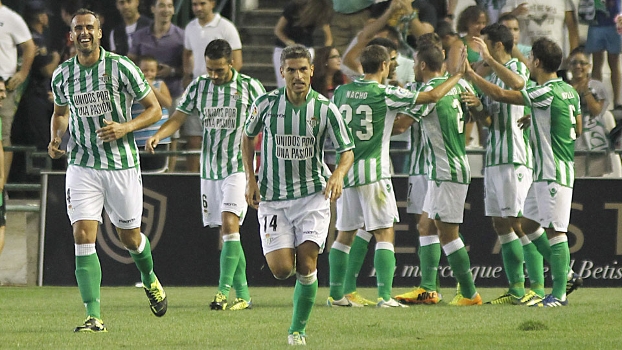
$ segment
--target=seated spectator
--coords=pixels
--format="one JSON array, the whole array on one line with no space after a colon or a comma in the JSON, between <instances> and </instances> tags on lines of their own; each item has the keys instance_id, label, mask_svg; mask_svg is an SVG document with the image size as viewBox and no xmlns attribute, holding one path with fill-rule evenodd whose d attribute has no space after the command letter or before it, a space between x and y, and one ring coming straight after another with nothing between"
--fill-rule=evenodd
<instances>
[{"instance_id":1,"label":"seated spectator","mask_svg":"<svg viewBox=\"0 0 622 350\"><path fill-rule=\"evenodd\" d=\"M591 66L588 55L584 52L582 46L572 51L568 59L572 77L569 82L579 94L581 105L583 130L581 135L575 141L575 177L599 177L612 172L612 157L610 156L611 148L609 141L609 133L615 125L612 114L607 111L610 101L603 83L590 77Z\"/></svg>"},{"instance_id":2,"label":"seated spectator","mask_svg":"<svg viewBox=\"0 0 622 350\"><path fill-rule=\"evenodd\" d=\"M168 118L169 114L168 110L171 108L172 100L167 85L163 80L156 78L159 64L157 60L151 56L144 56L139 59L139 67L143 73L147 81L153 90L162 108L162 118L157 122L146 128L134 132L135 142L139 148L144 148L147 139L155 134ZM168 162L168 157L152 156L147 156L140 159L141 170L146 171L166 170ZM132 106L132 117L137 116L144 111L144 107L136 100ZM159 144L164 144L168 147L157 148L167 150L171 141L170 137L161 140Z\"/></svg>"}]
</instances>

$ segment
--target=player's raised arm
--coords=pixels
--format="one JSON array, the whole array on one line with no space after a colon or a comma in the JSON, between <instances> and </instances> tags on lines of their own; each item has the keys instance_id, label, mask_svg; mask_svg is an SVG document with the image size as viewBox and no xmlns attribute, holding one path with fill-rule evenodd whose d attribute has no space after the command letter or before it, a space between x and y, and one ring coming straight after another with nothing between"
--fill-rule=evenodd
<instances>
[{"instance_id":1,"label":"player's raised arm","mask_svg":"<svg viewBox=\"0 0 622 350\"><path fill-rule=\"evenodd\" d=\"M507 90L503 89L496 85L489 82L479 75L473 71L470 67L466 67L465 77L475 85L482 91L484 95L490 96L493 100L510 104L519 105L524 105L526 104L520 91L511 90Z\"/></svg>"}]
</instances>

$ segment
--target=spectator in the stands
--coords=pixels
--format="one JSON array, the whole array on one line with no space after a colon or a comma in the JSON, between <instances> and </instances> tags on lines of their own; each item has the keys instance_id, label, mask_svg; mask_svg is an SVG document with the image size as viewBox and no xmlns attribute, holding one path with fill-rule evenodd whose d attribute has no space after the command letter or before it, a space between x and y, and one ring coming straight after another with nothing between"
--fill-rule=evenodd
<instances>
[{"instance_id":1,"label":"spectator in the stands","mask_svg":"<svg viewBox=\"0 0 622 350\"><path fill-rule=\"evenodd\" d=\"M314 53L313 48L314 44L313 39L313 34L316 28L321 28L324 34L324 46L331 46L333 42L331 30L329 25L332 12L332 7L329 0L292 0L285 5L283 12L274 29L276 40L273 55L273 63L275 71L276 81L279 88L285 86L285 81L281 74L280 69L281 65L280 60L281 53L285 47L300 44L305 46L309 51L313 58Z\"/></svg>"},{"instance_id":2,"label":"spectator in the stands","mask_svg":"<svg viewBox=\"0 0 622 350\"><path fill-rule=\"evenodd\" d=\"M133 39L132 36L137 30L150 25L152 21L147 17L141 14L138 9L140 0L116 0L116 5L117 9L122 16L123 22L117 25L110 33L110 50L121 55L127 55L132 44Z\"/></svg>"},{"instance_id":3,"label":"spectator in the stands","mask_svg":"<svg viewBox=\"0 0 622 350\"><path fill-rule=\"evenodd\" d=\"M50 140L50 117L53 112L53 105L51 91L51 78L52 74L60 62L60 53L52 50L49 35L47 29L49 24L48 11L43 1L32 0L25 4L24 17L30 30L36 49L36 54L31 67L29 81L16 113L12 134L14 143L25 145L34 145L40 150L46 150Z\"/></svg>"},{"instance_id":4,"label":"spectator in the stands","mask_svg":"<svg viewBox=\"0 0 622 350\"><path fill-rule=\"evenodd\" d=\"M27 25L21 16L0 2L0 36L0 58L0 76L5 82L7 96L0 107L0 114L2 130L2 139L3 147L11 146L11 140L10 135L14 117L18 105L34 59L36 49L30 32ZM4 152L4 176L2 188L8 179L13 156L13 152ZM21 66L18 68L18 47L21 52Z\"/></svg>"}]
</instances>

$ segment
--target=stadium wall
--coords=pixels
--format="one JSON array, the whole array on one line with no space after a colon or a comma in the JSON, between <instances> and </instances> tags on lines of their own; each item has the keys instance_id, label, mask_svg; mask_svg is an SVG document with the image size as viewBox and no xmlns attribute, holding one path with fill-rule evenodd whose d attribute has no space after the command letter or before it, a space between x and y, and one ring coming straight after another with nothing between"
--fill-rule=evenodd
<instances>
[{"instance_id":1,"label":"stadium wall","mask_svg":"<svg viewBox=\"0 0 622 350\"><path fill-rule=\"evenodd\" d=\"M164 284L182 286L217 285L219 267L218 230L202 228L199 177L195 175L177 174L143 174L144 208L142 230L150 238L157 274ZM622 181L613 179L577 179L575 185L570 226L568 234L573 269L583 277L587 286L600 287L620 286L622 278L622 267L618 263L622 250ZM41 215L39 285L75 285L73 243L70 224L66 214L63 173L47 173L43 177L45 191L42 195ZM482 178L474 178L469 190L461 232L468 247L476 286L501 287L506 285L499 245L490 220L484 216ZM396 225L396 266L394 286L413 286L419 283L418 259L415 253L417 236L405 211L407 182L407 177L395 177L393 181L402 221ZM98 251L103 271L102 284L109 286L132 285L141 279L129 255L123 248L107 216L103 214L104 222L98 233ZM256 211L250 209L241 230L242 241L247 259L248 285L255 286L291 285L293 281L276 281L270 272L261 251ZM359 286L375 286L373 263L374 239L358 279ZM320 255L318 277L321 285L328 286L328 251L336 234L331 230L324 254ZM451 286L455 284L450 268L443 256L439 272L442 286ZM551 280L547 271L547 284Z\"/></svg>"}]
</instances>

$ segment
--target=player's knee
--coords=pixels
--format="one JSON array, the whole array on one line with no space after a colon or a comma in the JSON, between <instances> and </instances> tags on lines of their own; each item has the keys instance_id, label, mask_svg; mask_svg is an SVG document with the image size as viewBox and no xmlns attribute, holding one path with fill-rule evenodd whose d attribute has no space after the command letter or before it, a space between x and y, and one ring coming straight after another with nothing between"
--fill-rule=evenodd
<instances>
[{"instance_id":1,"label":"player's knee","mask_svg":"<svg viewBox=\"0 0 622 350\"><path fill-rule=\"evenodd\" d=\"M296 274L296 272L295 267L279 267L275 268L271 268L271 270L275 278L279 280L285 280L292 276Z\"/></svg>"}]
</instances>

